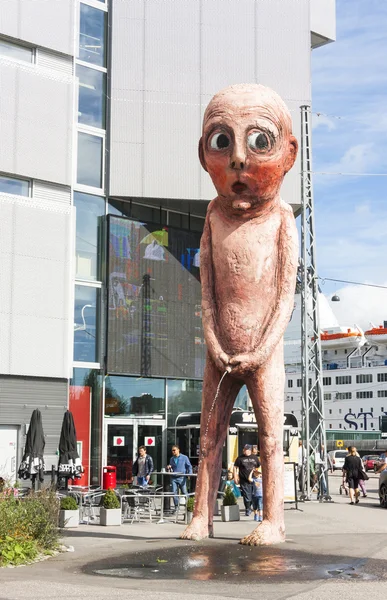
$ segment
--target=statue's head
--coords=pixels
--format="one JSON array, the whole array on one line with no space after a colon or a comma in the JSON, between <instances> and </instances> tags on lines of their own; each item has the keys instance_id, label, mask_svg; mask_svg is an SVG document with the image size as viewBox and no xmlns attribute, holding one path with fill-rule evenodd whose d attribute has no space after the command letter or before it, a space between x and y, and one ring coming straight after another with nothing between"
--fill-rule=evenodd
<instances>
[{"instance_id":1,"label":"statue's head","mask_svg":"<svg viewBox=\"0 0 387 600\"><path fill-rule=\"evenodd\" d=\"M292 133L292 124L289 111L279 95L269 88L256 84L240 84L225 88L213 97L204 113L202 138L199 143L199 155L202 166L209 173L217 191L219 199L228 212L247 215L260 207L268 206L278 198L279 190L285 174L291 169L297 156L298 144Z\"/></svg>"}]
</instances>

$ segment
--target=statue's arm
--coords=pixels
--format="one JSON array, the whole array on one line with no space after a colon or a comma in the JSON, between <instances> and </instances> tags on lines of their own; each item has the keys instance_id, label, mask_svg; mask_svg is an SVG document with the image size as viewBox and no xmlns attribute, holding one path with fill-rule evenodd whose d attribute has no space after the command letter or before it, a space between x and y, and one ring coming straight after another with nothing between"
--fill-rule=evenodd
<instances>
[{"instance_id":1,"label":"statue's arm","mask_svg":"<svg viewBox=\"0 0 387 600\"><path fill-rule=\"evenodd\" d=\"M289 322L294 305L294 298L298 260L298 236L293 213L287 207L283 209L283 213L279 237L279 258L277 268L277 300L264 331L255 351L248 354L236 356L230 359L230 364L239 371L254 370L264 364L271 355L282 337Z\"/></svg>"},{"instance_id":2,"label":"statue's arm","mask_svg":"<svg viewBox=\"0 0 387 600\"><path fill-rule=\"evenodd\" d=\"M209 206L200 245L200 270L202 294L202 320L205 338L209 354L219 369L224 371L229 361L229 356L223 351L216 334L216 304L214 290L214 282L212 256L211 232L210 219L211 206Z\"/></svg>"}]
</instances>

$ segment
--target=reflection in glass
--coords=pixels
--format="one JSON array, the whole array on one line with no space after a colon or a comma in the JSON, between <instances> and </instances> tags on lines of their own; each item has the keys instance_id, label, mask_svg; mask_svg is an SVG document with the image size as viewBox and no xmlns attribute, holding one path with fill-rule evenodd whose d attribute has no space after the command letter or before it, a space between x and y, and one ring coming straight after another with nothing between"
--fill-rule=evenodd
<instances>
[{"instance_id":1,"label":"reflection in glass","mask_svg":"<svg viewBox=\"0 0 387 600\"><path fill-rule=\"evenodd\" d=\"M33 52L32 48L29 48L9 42L3 39L0 42L0 55L31 63L33 60Z\"/></svg>"},{"instance_id":2,"label":"reflection in glass","mask_svg":"<svg viewBox=\"0 0 387 600\"><path fill-rule=\"evenodd\" d=\"M174 427L178 414L185 412L201 412L202 389L203 385L202 381L192 380L167 380L168 392L168 414L167 418L168 427Z\"/></svg>"},{"instance_id":3,"label":"reflection in glass","mask_svg":"<svg viewBox=\"0 0 387 600\"><path fill-rule=\"evenodd\" d=\"M91 68L77 65L76 74L79 79L78 122L101 129L105 129L105 109L106 87L106 74Z\"/></svg>"},{"instance_id":4,"label":"reflection in glass","mask_svg":"<svg viewBox=\"0 0 387 600\"><path fill-rule=\"evenodd\" d=\"M153 379L115 376L107 376L105 382L105 415L110 416L125 416L154 415L156 414L164 416L165 410L165 381L162 379Z\"/></svg>"},{"instance_id":5,"label":"reflection in glass","mask_svg":"<svg viewBox=\"0 0 387 600\"><path fill-rule=\"evenodd\" d=\"M106 33L106 12L81 3L80 6L80 25L79 48L79 54L78 58L83 61L92 63L99 66L106 67L105 45Z\"/></svg>"},{"instance_id":6,"label":"reflection in glass","mask_svg":"<svg viewBox=\"0 0 387 600\"><path fill-rule=\"evenodd\" d=\"M75 401L80 395L88 393L91 400L90 440L90 454L89 458L90 464L90 485L99 485L100 483L102 448L102 413L101 409L102 391L102 377L99 371L81 368L75 368L73 371L73 376L70 382L70 398L73 397ZM77 431L79 441L82 436L82 430L75 417L75 424ZM82 459L84 466L88 457L85 453L85 448L87 444L83 447L84 453Z\"/></svg>"},{"instance_id":7,"label":"reflection in glass","mask_svg":"<svg viewBox=\"0 0 387 600\"><path fill-rule=\"evenodd\" d=\"M99 362L97 355L97 319L99 312L98 308L99 300L99 289L80 285L75 285L74 318L74 361L89 362Z\"/></svg>"},{"instance_id":8,"label":"reflection in glass","mask_svg":"<svg viewBox=\"0 0 387 600\"><path fill-rule=\"evenodd\" d=\"M126 485L132 482L133 454L133 437L134 429L133 425L115 424L109 424L107 430L107 464L112 465L116 467L116 472L117 484L122 485Z\"/></svg>"},{"instance_id":9,"label":"reflection in glass","mask_svg":"<svg viewBox=\"0 0 387 600\"><path fill-rule=\"evenodd\" d=\"M28 180L24 180L0 175L0 193L4 193L8 194L24 196L29 197L30 185Z\"/></svg>"},{"instance_id":10,"label":"reflection in glass","mask_svg":"<svg viewBox=\"0 0 387 600\"><path fill-rule=\"evenodd\" d=\"M78 146L77 169L77 183L90 186L97 188L102 188L102 160L103 142L102 138L92 135L80 132L78 132Z\"/></svg>"},{"instance_id":11,"label":"reflection in glass","mask_svg":"<svg viewBox=\"0 0 387 600\"><path fill-rule=\"evenodd\" d=\"M99 266L99 254L101 235L101 219L105 212L105 199L102 197L76 192L74 194L74 204L76 208L76 277L83 279L88 279L93 280L100 279Z\"/></svg>"}]
</instances>

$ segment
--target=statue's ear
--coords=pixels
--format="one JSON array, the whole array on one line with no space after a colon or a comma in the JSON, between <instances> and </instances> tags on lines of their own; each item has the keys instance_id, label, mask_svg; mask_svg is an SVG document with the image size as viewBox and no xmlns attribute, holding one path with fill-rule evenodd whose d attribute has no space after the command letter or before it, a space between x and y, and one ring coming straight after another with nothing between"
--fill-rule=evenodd
<instances>
[{"instance_id":1,"label":"statue's ear","mask_svg":"<svg viewBox=\"0 0 387 600\"><path fill-rule=\"evenodd\" d=\"M203 139L202 136L199 141L198 150L198 151L200 162L204 170L207 171L207 169L204 156Z\"/></svg>"},{"instance_id":2,"label":"statue's ear","mask_svg":"<svg viewBox=\"0 0 387 600\"><path fill-rule=\"evenodd\" d=\"M287 156L285 160L284 170L285 174L292 168L296 159L298 151L298 143L296 139L293 135L290 135L288 144L288 152Z\"/></svg>"}]
</instances>

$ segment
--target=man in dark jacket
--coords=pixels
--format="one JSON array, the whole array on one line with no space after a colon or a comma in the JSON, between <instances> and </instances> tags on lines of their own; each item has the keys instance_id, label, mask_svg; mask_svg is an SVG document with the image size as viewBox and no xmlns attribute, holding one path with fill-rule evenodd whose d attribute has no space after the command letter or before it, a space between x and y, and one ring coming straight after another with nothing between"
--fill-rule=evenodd
<instances>
[{"instance_id":1,"label":"man in dark jacket","mask_svg":"<svg viewBox=\"0 0 387 600\"><path fill-rule=\"evenodd\" d=\"M132 475L137 478L137 484L141 486L146 486L149 482L151 474L154 469L153 461L151 456L147 455L146 447L140 445L137 458L133 465Z\"/></svg>"},{"instance_id":2,"label":"man in dark jacket","mask_svg":"<svg viewBox=\"0 0 387 600\"><path fill-rule=\"evenodd\" d=\"M260 460L256 455L252 455L252 446L246 443L243 449L243 454L236 459L233 471L235 484L240 485L240 489L243 499L245 507L245 513L247 517L251 514L251 510L253 487L253 483L249 481L249 476L253 469L260 467Z\"/></svg>"}]
</instances>

